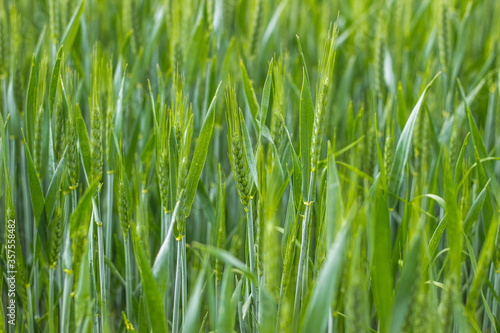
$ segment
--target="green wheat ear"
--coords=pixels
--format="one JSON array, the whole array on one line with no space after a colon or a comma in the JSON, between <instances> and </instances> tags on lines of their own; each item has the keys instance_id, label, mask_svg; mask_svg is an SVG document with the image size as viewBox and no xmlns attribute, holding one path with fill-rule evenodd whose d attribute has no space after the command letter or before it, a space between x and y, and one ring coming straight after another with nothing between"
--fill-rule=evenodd
<instances>
[{"instance_id":1,"label":"green wheat ear","mask_svg":"<svg viewBox=\"0 0 500 333\"><path fill-rule=\"evenodd\" d=\"M381 9L376 26L376 31L374 39L374 79L375 92L378 99L383 99L384 95L383 86L384 54L385 51L384 47L385 33L387 15L385 12L385 6Z\"/></svg>"},{"instance_id":2,"label":"green wheat ear","mask_svg":"<svg viewBox=\"0 0 500 333\"><path fill-rule=\"evenodd\" d=\"M60 95L58 96L55 109L55 113L54 118L55 118L54 125L54 150L56 157L57 161L59 161L61 157L64 148L65 130L67 122L66 121L63 106L62 108L62 103Z\"/></svg>"},{"instance_id":3,"label":"green wheat ear","mask_svg":"<svg viewBox=\"0 0 500 333\"><path fill-rule=\"evenodd\" d=\"M157 168L158 172L157 177L158 175L158 184L160 192L160 197L165 214L168 208L168 185L169 187L168 178L168 160L167 149L163 148L159 156Z\"/></svg>"},{"instance_id":4,"label":"green wheat ear","mask_svg":"<svg viewBox=\"0 0 500 333\"><path fill-rule=\"evenodd\" d=\"M87 243L87 232L82 226L77 229L74 236L71 241L72 261L72 272L69 272L74 274L74 278L73 282L76 287L80 274L80 271L82 259L84 255Z\"/></svg>"},{"instance_id":5,"label":"green wheat ear","mask_svg":"<svg viewBox=\"0 0 500 333\"><path fill-rule=\"evenodd\" d=\"M250 46L250 52L254 55L256 55L258 50L258 40L259 42L261 24L263 13L263 1L261 0L256 0L255 3L254 15L253 19L251 39Z\"/></svg>"},{"instance_id":6,"label":"green wheat ear","mask_svg":"<svg viewBox=\"0 0 500 333\"><path fill-rule=\"evenodd\" d=\"M324 45L323 56L319 64L318 89L317 87L318 95L316 99L316 103L313 127L311 147L311 170L314 171L317 169L317 165L320 153L321 144L323 133L325 126L325 118L327 102L328 90L329 86L331 83L335 58L335 41L338 33L336 22L330 29Z\"/></svg>"},{"instance_id":7,"label":"green wheat ear","mask_svg":"<svg viewBox=\"0 0 500 333\"><path fill-rule=\"evenodd\" d=\"M128 237L128 231L130 227L130 222L131 218L130 213L130 206L128 196L128 189L123 168L122 165L121 170L119 185L118 202L118 210L120 222L120 226L125 239L126 241Z\"/></svg>"},{"instance_id":8,"label":"green wheat ear","mask_svg":"<svg viewBox=\"0 0 500 333\"><path fill-rule=\"evenodd\" d=\"M52 224L51 246L50 253L49 261L51 269L55 269L58 259L61 248L62 241L62 237L64 230L64 226L63 213L61 208L57 208L55 212Z\"/></svg>"},{"instance_id":9,"label":"green wheat ear","mask_svg":"<svg viewBox=\"0 0 500 333\"><path fill-rule=\"evenodd\" d=\"M187 158L183 157L179 165L178 177L177 196L177 201L179 201L179 205L177 217L176 222L176 227L178 234L178 240L182 239L185 235L185 223L186 219L185 212L185 193L187 181L188 172L189 170Z\"/></svg>"},{"instance_id":10,"label":"green wheat ear","mask_svg":"<svg viewBox=\"0 0 500 333\"><path fill-rule=\"evenodd\" d=\"M59 40L59 33L60 29L59 18L59 11L60 5L59 1L55 0L48 0L49 16L49 18L50 38L57 44Z\"/></svg>"},{"instance_id":11,"label":"green wheat ear","mask_svg":"<svg viewBox=\"0 0 500 333\"><path fill-rule=\"evenodd\" d=\"M44 111L43 107L37 112L35 125L34 146L34 161L37 174L40 179L41 176L42 156L42 139L43 125Z\"/></svg>"},{"instance_id":12,"label":"green wheat ear","mask_svg":"<svg viewBox=\"0 0 500 333\"><path fill-rule=\"evenodd\" d=\"M103 151L102 128L102 115L100 101L100 76L98 56L98 52L96 47L94 47L92 62L92 91L90 101L90 115L91 125L90 136L92 169L92 176L100 183L102 179L103 169Z\"/></svg>"},{"instance_id":13,"label":"green wheat ear","mask_svg":"<svg viewBox=\"0 0 500 333\"><path fill-rule=\"evenodd\" d=\"M440 0L436 2L438 8L437 12L438 16L437 18L438 26L438 34L439 58L441 65L442 70L445 74L448 70L448 66L450 49L451 29L449 18L449 6L447 0Z\"/></svg>"},{"instance_id":14,"label":"green wheat ear","mask_svg":"<svg viewBox=\"0 0 500 333\"><path fill-rule=\"evenodd\" d=\"M226 116L228 128L228 136L229 158L239 197L244 207L247 208L249 204L250 196L250 187L248 175L247 162L241 135L241 123L239 110L236 98L235 87L228 87L226 91L226 105L227 109Z\"/></svg>"}]
</instances>

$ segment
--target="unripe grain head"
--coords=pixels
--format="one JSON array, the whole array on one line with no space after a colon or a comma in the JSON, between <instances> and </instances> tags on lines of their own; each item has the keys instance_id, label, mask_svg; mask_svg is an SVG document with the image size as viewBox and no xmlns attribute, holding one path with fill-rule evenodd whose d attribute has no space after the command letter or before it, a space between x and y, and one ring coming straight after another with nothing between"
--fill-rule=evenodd
<instances>
[{"instance_id":1,"label":"unripe grain head","mask_svg":"<svg viewBox=\"0 0 500 333\"><path fill-rule=\"evenodd\" d=\"M167 211L168 197L168 159L167 150L164 148L160 154L157 167L158 184L160 192L160 196L162 205L165 213Z\"/></svg>"},{"instance_id":2,"label":"unripe grain head","mask_svg":"<svg viewBox=\"0 0 500 333\"><path fill-rule=\"evenodd\" d=\"M337 35L337 26L336 24L330 29L324 45L323 56L319 65L319 71L318 78L316 103L311 148L311 170L314 171L316 170L319 157L321 150L322 134L324 128L328 89L330 82L333 79L332 74L335 58L335 42Z\"/></svg>"},{"instance_id":3,"label":"unripe grain head","mask_svg":"<svg viewBox=\"0 0 500 333\"><path fill-rule=\"evenodd\" d=\"M57 263L61 247L64 225L62 209L60 207L56 209L53 220L51 239L51 245L49 263L51 269L54 269Z\"/></svg>"},{"instance_id":4,"label":"unripe grain head","mask_svg":"<svg viewBox=\"0 0 500 333\"><path fill-rule=\"evenodd\" d=\"M239 197L244 207L247 208L249 204L250 196L250 188L246 157L244 147L241 136L241 127L240 115L236 99L236 94L235 89L230 87L226 92L227 117L228 131L228 139L229 157L232 170Z\"/></svg>"},{"instance_id":5,"label":"unripe grain head","mask_svg":"<svg viewBox=\"0 0 500 333\"><path fill-rule=\"evenodd\" d=\"M64 147L64 137L66 122L64 118L64 111L61 104L61 99L60 94L57 100L55 112L54 140L54 152L57 160L60 160Z\"/></svg>"},{"instance_id":6,"label":"unripe grain head","mask_svg":"<svg viewBox=\"0 0 500 333\"><path fill-rule=\"evenodd\" d=\"M122 169L119 186L119 206L118 208L119 212L120 224L125 240L128 236L128 230L130 227L130 209L128 199L128 191L124 173Z\"/></svg>"},{"instance_id":7,"label":"unripe grain head","mask_svg":"<svg viewBox=\"0 0 500 333\"><path fill-rule=\"evenodd\" d=\"M92 89L92 94L90 104L90 109L91 131L90 130L92 170L93 179L97 179L99 183L102 179L103 167L103 154L102 131L102 116L99 98L100 96L99 73L98 66L99 68L97 49L94 47L93 58L93 66Z\"/></svg>"}]
</instances>

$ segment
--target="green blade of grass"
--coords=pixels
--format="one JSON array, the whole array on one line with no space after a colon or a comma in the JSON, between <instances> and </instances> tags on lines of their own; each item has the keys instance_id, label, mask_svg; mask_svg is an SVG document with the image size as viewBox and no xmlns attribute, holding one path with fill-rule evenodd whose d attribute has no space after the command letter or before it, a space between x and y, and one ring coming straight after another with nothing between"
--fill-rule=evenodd
<instances>
[{"instance_id":1,"label":"green blade of grass","mask_svg":"<svg viewBox=\"0 0 500 333\"><path fill-rule=\"evenodd\" d=\"M256 164L252 146L250 139L250 137L247 126L242 113L239 109L239 114L241 121L241 129L243 142L244 154L245 152L247 166L250 172L252 182L250 184L250 190L254 184L258 188L258 180Z\"/></svg>"},{"instance_id":2,"label":"green blade of grass","mask_svg":"<svg viewBox=\"0 0 500 333\"><path fill-rule=\"evenodd\" d=\"M255 94L246 69L244 64L242 60L240 60L240 66L244 87L246 99L249 106L252 117L253 123L256 131L260 130L259 129L257 121L257 116L259 112L259 108Z\"/></svg>"},{"instance_id":3,"label":"green blade of grass","mask_svg":"<svg viewBox=\"0 0 500 333\"><path fill-rule=\"evenodd\" d=\"M309 187L309 178L311 166L310 157L314 116L314 108L311 95L310 86L305 67L303 69L303 77L300 101L300 153L302 168L302 197L307 199Z\"/></svg>"},{"instance_id":4,"label":"green blade of grass","mask_svg":"<svg viewBox=\"0 0 500 333\"><path fill-rule=\"evenodd\" d=\"M393 290L393 274L391 264L391 255L392 251L390 218L389 209L387 203L387 196L379 184L374 191L372 213L372 234L373 262L371 270L372 288L373 297L380 323L380 331L386 331L389 326L389 321L394 297Z\"/></svg>"},{"instance_id":5,"label":"green blade of grass","mask_svg":"<svg viewBox=\"0 0 500 333\"><path fill-rule=\"evenodd\" d=\"M325 330L327 323L329 308L332 302L336 297L346 250L348 243L349 227L346 227L338 233L334 242L331 246L328 251L327 257L320 272L311 294L308 304L303 313L303 319L301 327L301 332L321 332Z\"/></svg>"},{"instance_id":6,"label":"green blade of grass","mask_svg":"<svg viewBox=\"0 0 500 333\"><path fill-rule=\"evenodd\" d=\"M61 44L63 48L63 54L67 56L70 54L76 37L80 24L80 18L83 13L85 4L85 0L81 0L78 6L75 10L69 22L61 39Z\"/></svg>"},{"instance_id":7,"label":"green blade of grass","mask_svg":"<svg viewBox=\"0 0 500 333\"><path fill-rule=\"evenodd\" d=\"M344 205L342 195L342 190L334 156L330 142L328 142L328 162L327 171L328 169L327 178L326 202L334 204L328 204L326 207L325 217L327 229L327 245L332 243L335 235L340 228L343 215Z\"/></svg>"},{"instance_id":8,"label":"green blade of grass","mask_svg":"<svg viewBox=\"0 0 500 333\"><path fill-rule=\"evenodd\" d=\"M401 332L402 325L410 306L410 302L412 301L412 295L409 291L413 289L417 276L417 271L419 268L419 262L418 258L421 254L421 236L417 234L413 240L412 240L409 252L406 255L400 278L399 279L396 291L394 302L391 313L390 321L389 332Z\"/></svg>"},{"instance_id":9,"label":"green blade of grass","mask_svg":"<svg viewBox=\"0 0 500 333\"><path fill-rule=\"evenodd\" d=\"M175 223L170 223L170 226L165 238L157 254L152 267L152 272L161 294L163 295L165 293L165 289L167 285L168 271L168 264L169 254L171 249L170 244L172 241L172 234ZM175 221L177 215L179 203L181 202L177 201L176 206L173 212L172 216L171 221Z\"/></svg>"},{"instance_id":10,"label":"green blade of grass","mask_svg":"<svg viewBox=\"0 0 500 333\"><path fill-rule=\"evenodd\" d=\"M228 251L207 245L195 242L191 245L195 248L205 251L210 254L218 258L239 271L246 277L250 279L254 283L258 283L258 280L254 272L253 272L242 262Z\"/></svg>"},{"instance_id":11,"label":"green blade of grass","mask_svg":"<svg viewBox=\"0 0 500 333\"><path fill-rule=\"evenodd\" d=\"M152 332L167 332L167 327L164 314L163 299L162 295L159 290L150 267L149 260L145 255L143 247L135 229L135 227L131 227L133 244L135 256L142 283L145 288L143 289L147 306L147 310Z\"/></svg>"},{"instance_id":12,"label":"green blade of grass","mask_svg":"<svg viewBox=\"0 0 500 333\"><path fill-rule=\"evenodd\" d=\"M198 276L192 293L188 305L186 315L186 319L182 332L194 332L198 331L198 322L199 314L202 302L203 292L203 286L205 282L205 270L203 270Z\"/></svg>"},{"instance_id":13,"label":"green blade of grass","mask_svg":"<svg viewBox=\"0 0 500 333\"><path fill-rule=\"evenodd\" d=\"M36 84L37 84L35 68L35 55L33 55L31 63L30 74L29 79L28 90L26 98L26 118L25 122L26 130L26 135L28 142L29 148L32 149L34 142L35 119L36 105Z\"/></svg>"},{"instance_id":14,"label":"green blade of grass","mask_svg":"<svg viewBox=\"0 0 500 333\"><path fill-rule=\"evenodd\" d=\"M62 55L62 51L63 47L61 46L58 51L56 56L56 60L53 68L50 82L49 95L49 112L51 115L54 107L54 103L57 90L58 81L61 62Z\"/></svg>"},{"instance_id":15,"label":"green blade of grass","mask_svg":"<svg viewBox=\"0 0 500 333\"><path fill-rule=\"evenodd\" d=\"M126 66L125 68L121 82L116 105L114 115L114 123L115 135L117 135L117 138L121 141L123 133L123 111L124 93L124 89L126 74Z\"/></svg>"},{"instance_id":16,"label":"green blade of grass","mask_svg":"<svg viewBox=\"0 0 500 333\"><path fill-rule=\"evenodd\" d=\"M494 255L495 239L500 220L498 213L492 220L486 234L486 237L480 253L477 269L469 291L465 307L466 313L470 321L474 321L475 310L477 306L477 301L481 291L481 287L487 277L487 272Z\"/></svg>"},{"instance_id":17,"label":"green blade of grass","mask_svg":"<svg viewBox=\"0 0 500 333\"><path fill-rule=\"evenodd\" d=\"M440 74L439 72L425 88L410 115L398 141L391 170L388 176L389 183L388 184L388 190L391 195L389 203L389 207L394 207L396 203L396 200L394 196L397 196L400 190L403 180L404 170L409 154L413 136L413 132L418 115L424 101L424 99L428 90L432 85Z\"/></svg>"},{"instance_id":18,"label":"green blade of grass","mask_svg":"<svg viewBox=\"0 0 500 333\"><path fill-rule=\"evenodd\" d=\"M474 222L478 221L479 216L485 201L488 191L487 189L490 182L489 180L474 201L471 207L464 220L463 224L464 234L468 234L470 231Z\"/></svg>"},{"instance_id":19,"label":"green blade of grass","mask_svg":"<svg viewBox=\"0 0 500 333\"><path fill-rule=\"evenodd\" d=\"M445 210L448 217L448 224L447 228L448 242L450 250L450 270L459 281L461 263L462 243L463 226L462 221L457 204L457 196L455 187L453 183L452 174L447 156L445 154L444 163L444 180L445 202Z\"/></svg>"},{"instance_id":20,"label":"green blade of grass","mask_svg":"<svg viewBox=\"0 0 500 333\"><path fill-rule=\"evenodd\" d=\"M29 148L23 133L26 156L28 169L28 176L31 199L32 206L36 224L38 226L44 208L45 202L43 193L41 185L37 175L32 156Z\"/></svg>"},{"instance_id":21,"label":"green blade of grass","mask_svg":"<svg viewBox=\"0 0 500 333\"><path fill-rule=\"evenodd\" d=\"M272 79L273 65L273 59L271 59L268 70L266 78L264 85L262 98L260 111L259 112L259 120L260 126L264 126L266 122L269 105L271 93L271 89L273 78Z\"/></svg>"},{"instance_id":22,"label":"green blade of grass","mask_svg":"<svg viewBox=\"0 0 500 333\"><path fill-rule=\"evenodd\" d=\"M465 108L467 115L468 122L470 131L472 135L472 140L480 158L481 159L487 158L488 154L486 150L485 145L476 123L472 115L468 105L467 99L462 86L460 80L457 80L458 86L463 99L465 104ZM500 203L500 188L496 179L495 173L491 167L490 163L484 163L484 168L488 177L491 178L492 195L495 200L498 206Z\"/></svg>"},{"instance_id":23,"label":"green blade of grass","mask_svg":"<svg viewBox=\"0 0 500 333\"><path fill-rule=\"evenodd\" d=\"M89 138L85 122L82 115L79 107L77 103L76 110L76 122L78 134L78 139L82 161L83 161L84 171L87 176L87 181L93 180L92 175L91 156L90 143Z\"/></svg>"},{"instance_id":24,"label":"green blade of grass","mask_svg":"<svg viewBox=\"0 0 500 333\"><path fill-rule=\"evenodd\" d=\"M462 147L460 151L459 156L456 162L455 173L454 177L455 183L456 184L458 184L462 171L463 163L468 142L470 134L470 132L469 132L464 139Z\"/></svg>"},{"instance_id":25,"label":"green blade of grass","mask_svg":"<svg viewBox=\"0 0 500 333\"><path fill-rule=\"evenodd\" d=\"M70 232L71 238L73 238L78 228L80 228L82 225L87 226L90 221L89 218L91 214L92 210L92 204L93 196L95 195L98 184L97 178L87 189L83 195L80 199L76 208L73 212L70 217ZM84 228L87 229L87 227Z\"/></svg>"},{"instance_id":26,"label":"green blade of grass","mask_svg":"<svg viewBox=\"0 0 500 333\"><path fill-rule=\"evenodd\" d=\"M58 165L51 180L47 193L45 200L45 208L48 221L53 213L55 208L56 202L56 197L59 192L62 178L63 170L65 165L65 161L66 149L65 149L60 160Z\"/></svg>"},{"instance_id":27,"label":"green blade of grass","mask_svg":"<svg viewBox=\"0 0 500 333\"><path fill-rule=\"evenodd\" d=\"M215 121L215 106L221 83L219 83L205 118L195 150L187 178L186 197L186 217L188 217L192 206L200 177L205 163L212 134Z\"/></svg>"}]
</instances>

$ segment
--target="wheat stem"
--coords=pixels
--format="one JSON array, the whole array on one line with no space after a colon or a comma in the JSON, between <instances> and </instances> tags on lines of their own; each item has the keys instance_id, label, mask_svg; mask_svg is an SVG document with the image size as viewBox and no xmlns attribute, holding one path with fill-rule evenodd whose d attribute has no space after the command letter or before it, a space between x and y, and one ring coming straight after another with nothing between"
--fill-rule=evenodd
<instances>
[{"instance_id":1,"label":"wheat stem","mask_svg":"<svg viewBox=\"0 0 500 333\"><path fill-rule=\"evenodd\" d=\"M252 272L256 271L255 253L254 232L254 227L252 209L252 203L251 198L248 203L248 207L246 208L247 216L248 247L249 259L250 268ZM258 313L259 306L257 296L257 289L254 282L250 281L253 302L254 308L254 313Z\"/></svg>"},{"instance_id":2,"label":"wheat stem","mask_svg":"<svg viewBox=\"0 0 500 333\"><path fill-rule=\"evenodd\" d=\"M108 178L107 195L107 206L106 204L107 209L106 213L107 215L106 219L105 232L105 253L107 258L112 259L112 242L113 220L112 218L113 214L113 191L114 173L108 173L107 178ZM106 269L106 282L109 287L110 285L110 277L109 270ZM109 294L109 290L104 291Z\"/></svg>"},{"instance_id":3,"label":"wheat stem","mask_svg":"<svg viewBox=\"0 0 500 333\"><path fill-rule=\"evenodd\" d=\"M89 268L90 278L90 291L91 289L90 298L92 302L91 312L92 310L93 325L94 331L99 331L100 327L100 323L99 316L100 318L99 309L99 305L97 292L95 284L96 282L96 278L94 260L94 238L93 240L94 230L95 214L92 214L87 237L89 237L87 244L87 259Z\"/></svg>"},{"instance_id":4,"label":"wheat stem","mask_svg":"<svg viewBox=\"0 0 500 333\"><path fill-rule=\"evenodd\" d=\"M181 283L182 283L181 287L182 295L182 318L181 324L182 326L186 319L187 293L187 272L186 251L186 237L183 237L181 243L181 252L182 256L181 260L182 278Z\"/></svg>"},{"instance_id":5,"label":"wheat stem","mask_svg":"<svg viewBox=\"0 0 500 333\"><path fill-rule=\"evenodd\" d=\"M172 318L172 332L177 333L179 330L179 307L181 287L181 279L182 269L181 264L182 266L181 253L180 255L181 249L181 242L177 240L177 254L176 273L174 289L173 317Z\"/></svg>"},{"instance_id":6,"label":"wheat stem","mask_svg":"<svg viewBox=\"0 0 500 333\"><path fill-rule=\"evenodd\" d=\"M312 170L310 177L308 196L307 202L305 202L305 214L302 226L302 237L300 250L300 254L298 266L297 281L296 288L294 305L294 309L295 327L298 325L299 309L301 299L303 295L304 285L304 281L307 277L304 276L304 267L306 263L306 256L308 245L308 235L310 215L311 213L313 185L315 182L316 173Z\"/></svg>"},{"instance_id":7,"label":"wheat stem","mask_svg":"<svg viewBox=\"0 0 500 333\"><path fill-rule=\"evenodd\" d=\"M95 199L93 199L93 208L95 217L95 221L97 226L98 246L99 273L99 277L101 300L101 324L103 332L108 330L108 328L107 296L106 279L106 272L104 260L104 251L103 228L103 224L100 218L100 210L97 204ZM97 193L97 202L100 202L99 197L99 193Z\"/></svg>"},{"instance_id":8,"label":"wheat stem","mask_svg":"<svg viewBox=\"0 0 500 333\"><path fill-rule=\"evenodd\" d=\"M65 272L64 279L64 283L62 299L62 303L61 318L60 323L61 331L65 332L69 331L70 298L72 290L73 282L74 275L72 269L72 264L71 260L65 260L65 258L71 258L71 243L69 225L70 220L69 219L70 214L76 209L76 189L72 189L70 194L66 195L65 198L64 209L65 207L65 219L66 223L65 234L65 246L63 258L63 268ZM69 208L71 203L71 209Z\"/></svg>"},{"instance_id":9,"label":"wheat stem","mask_svg":"<svg viewBox=\"0 0 500 333\"><path fill-rule=\"evenodd\" d=\"M35 317L33 314L33 302L32 297L31 288L26 288L27 290L28 310L28 323L29 331L30 333L34 333L34 321Z\"/></svg>"},{"instance_id":10,"label":"wheat stem","mask_svg":"<svg viewBox=\"0 0 500 333\"><path fill-rule=\"evenodd\" d=\"M54 269L50 269L49 272L49 332L55 332L54 321Z\"/></svg>"},{"instance_id":11,"label":"wheat stem","mask_svg":"<svg viewBox=\"0 0 500 333\"><path fill-rule=\"evenodd\" d=\"M130 235L130 231L127 231L127 235L124 241L125 260L126 272L126 306L127 316L129 320L133 321L133 317L134 311L133 313L132 292L132 277L131 256L131 252Z\"/></svg>"}]
</instances>

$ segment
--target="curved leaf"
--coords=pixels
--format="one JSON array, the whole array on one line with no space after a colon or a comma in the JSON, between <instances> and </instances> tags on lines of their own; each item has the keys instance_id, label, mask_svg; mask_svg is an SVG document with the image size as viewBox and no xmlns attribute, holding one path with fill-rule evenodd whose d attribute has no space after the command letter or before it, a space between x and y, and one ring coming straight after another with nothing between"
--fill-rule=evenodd
<instances>
[{"instance_id":1,"label":"curved leaf","mask_svg":"<svg viewBox=\"0 0 500 333\"><path fill-rule=\"evenodd\" d=\"M166 286L168 273L168 256L170 249L170 244L172 240L173 227L176 223L170 223L169 229L160 249L157 254L152 268L152 273L157 284L161 294L164 294ZM177 201L175 208L171 217L171 221L175 221L177 216L178 208L180 203L181 202Z\"/></svg>"},{"instance_id":2,"label":"curved leaf","mask_svg":"<svg viewBox=\"0 0 500 333\"><path fill-rule=\"evenodd\" d=\"M348 240L349 227L347 226L339 232L334 242L331 246L328 252L327 257L320 271L309 301L305 310L303 320L301 327L301 332L321 332L325 331L328 318L328 314L331 303L337 293L337 289L340 282L342 268L345 257Z\"/></svg>"},{"instance_id":3,"label":"curved leaf","mask_svg":"<svg viewBox=\"0 0 500 333\"><path fill-rule=\"evenodd\" d=\"M488 193L488 186L490 181L489 179L484 187L474 201L468 213L464 220L463 225L463 229L466 235L471 229L473 224L478 218Z\"/></svg>"},{"instance_id":4,"label":"curved leaf","mask_svg":"<svg viewBox=\"0 0 500 333\"><path fill-rule=\"evenodd\" d=\"M198 323L200 308L202 303L203 291L203 286L205 278L205 270L201 270L203 271L199 274L195 284L194 289L189 300L186 316L185 322L182 332L198 332Z\"/></svg>"},{"instance_id":5,"label":"curved leaf","mask_svg":"<svg viewBox=\"0 0 500 333\"><path fill-rule=\"evenodd\" d=\"M65 163L65 159L66 149L64 151L50 183L45 200L45 207L47 216L47 220L49 220L55 208L56 200L56 196L59 192L62 176L63 171Z\"/></svg>"},{"instance_id":6,"label":"curved leaf","mask_svg":"<svg viewBox=\"0 0 500 333\"><path fill-rule=\"evenodd\" d=\"M159 332L157 333L167 332L167 326L164 313L163 300L163 296L159 290L150 267L149 261L140 242L139 237L134 227L131 227L134 251L137 264L142 282L145 299L151 327L153 333Z\"/></svg>"},{"instance_id":7,"label":"curved leaf","mask_svg":"<svg viewBox=\"0 0 500 333\"><path fill-rule=\"evenodd\" d=\"M86 230L89 222L91 222L89 218L92 211L92 200L97 188L98 184L97 179L87 188L84 195L80 199L76 208L70 217L70 234L72 238L82 222L86 226L85 229Z\"/></svg>"},{"instance_id":8,"label":"curved leaf","mask_svg":"<svg viewBox=\"0 0 500 333\"><path fill-rule=\"evenodd\" d=\"M372 232L373 237L370 237L373 243L373 262L371 270L372 290L374 301L380 321L380 327L381 331L386 331L389 323L389 318L394 296L393 291L393 275L391 264L392 243L391 238L391 226L389 209L387 203L386 195L383 191L380 184L375 190L372 198L373 202L372 213Z\"/></svg>"},{"instance_id":9,"label":"curved leaf","mask_svg":"<svg viewBox=\"0 0 500 333\"><path fill-rule=\"evenodd\" d=\"M75 10L68 24L61 40L61 44L65 55L69 55L70 53L79 28L80 18L83 12L85 4L85 0L81 0L80 4L78 6Z\"/></svg>"},{"instance_id":10,"label":"curved leaf","mask_svg":"<svg viewBox=\"0 0 500 333\"><path fill-rule=\"evenodd\" d=\"M32 57L28 89L26 100L26 121L25 119L26 127L26 136L25 141L28 140L28 144L31 149L34 142L35 117L36 103L36 86L35 59L35 54Z\"/></svg>"},{"instance_id":11,"label":"curved leaf","mask_svg":"<svg viewBox=\"0 0 500 333\"><path fill-rule=\"evenodd\" d=\"M240 271L248 278L254 283L258 284L257 276L242 262L232 254L228 251L211 246L202 244L197 242L193 242L192 246L195 248L201 249L223 261L227 264L235 268Z\"/></svg>"},{"instance_id":12,"label":"curved leaf","mask_svg":"<svg viewBox=\"0 0 500 333\"><path fill-rule=\"evenodd\" d=\"M28 178L30 190L32 206L36 224L38 226L44 207L45 203L42 188L39 181L33 159L27 144L23 133L24 142L28 169Z\"/></svg>"},{"instance_id":13,"label":"curved leaf","mask_svg":"<svg viewBox=\"0 0 500 333\"><path fill-rule=\"evenodd\" d=\"M401 331L404 319L405 319L410 307L410 303L413 298L413 293L407 291L415 290L415 283L418 276L417 271L420 261L418 258L421 254L420 247L421 249L421 239L420 235L417 235L412 242L409 252L405 255L404 263L396 290L396 293L391 315L390 332L396 333Z\"/></svg>"},{"instance_id":14,"label":"curved leaf","mask_svg":"<svg viewBox=\"0 0 500 333\"><path fill-rule=\"evenodd\" d=\"M244 65L242 60L240 60L240 66L243 82L245 93L246 99L249 106L256 132L258 130L257 119L258 111L259 113L259 108L255 94L246 69Z\"/></svg>"},{"instance_id":15,"label":"curved leaf","mask_svg":"<svg viewBox=\"0 0 500 333\"><path fill-rule=\"evenodd\" d=\"M58 51L57 54L51 77L49 92L49 106L50 114L52 114L57 88L59 76L60 67L63 47L61 46Z\"/></svg>"},{"instance_id":16,"label":"curved leaf","mask_svg":"<svg viewBox=\"0 0 500 333\"><path fill-rule=\"evenodd\" d=\"M91 154L89 138L85 122L83 118L78 103L76 106L76 118L78 135L80 150L85 172L88 180L92 180L92 173L91 175L92 170L91 163Z\"/></svg>"},{"instance_id":17,"label":"curved leaf","mask_svg":"<svg viewBox=\"0 0 500 333\"><path fill-rule=\"evenodd\" d=\"M474 278L470 287L466 303L466 313L471 320L472 318L473 320L478 298L481 292L481 287L487 275L488 269L493 258L495 247L495 239L500 219L498 215L497 215L492 218L486 234L486 237L482 247Z\"/></svg>"},{"instance_id":18,"label":"curved leaf","mask_svg":"<svg viewBox=\"0 0 500 333\"><path fill-rule=\"evenodd\" d=\"M252 177L253 183L258 190L258 179L256 165L255 157L253 151L247 126L241 110L239 110L240 114L241 124L241 129L244 149L245 151L247 166L249 170ZM250 184L250 188L253 186Z\"/></svg>"},{"instance_id":19,"label":"curved leaf","mask_svg":"<svg viewBox=\"0 0 500 333\"><path fill-rule=\"evenodd\" d=\"M459 156L456 162L455 173L454 178L455 184L458 184L460 175L462 174L463 161L465 154L470 134L470 131L466 136L463 143Z\"/></svg>"},{"instance_id":20,"label":"curved leaf","mask_svg":"<svg viewBox=\"0 0 500 333\"><path fill-rule=\"evenodd\" d=\"M264 86L261 104L260 115L259 119L260 125L261 126L263 126L266 122L269 105L270 99L271 90L272 82L273 62L272 58L269 64L269 67Z\"/></svg>"},{"instance_id":21,"label":"curved leaf","mask_svg":"<svg viewBox=\"0 0 500 333\"><path fill-rule=\"evenodd\" d=\"M388 188L389 194L392 194L389 207L394 207L396 203L396 198L403 182L404 170L409 154L411 147L413 132L418 115L423 103L426 93L440 74L439 72L425 88L409 117L402 132L397 145L391 170L388 177Z\"/></svg>"},{"instance_id":22,"label":"curved leaf","mask_svg":"<svg viewBox=\"0 0 500 333\"><path fill-rule=\"evenodd\" d=\"M195 150L187 178L186 191L186 217L189 216L200 177L205 163L214 126L215 120L215 108L217 97L221 84L220 82L208 110L203 124L201 130Z\"/></svg>"}]
</instances>

